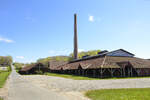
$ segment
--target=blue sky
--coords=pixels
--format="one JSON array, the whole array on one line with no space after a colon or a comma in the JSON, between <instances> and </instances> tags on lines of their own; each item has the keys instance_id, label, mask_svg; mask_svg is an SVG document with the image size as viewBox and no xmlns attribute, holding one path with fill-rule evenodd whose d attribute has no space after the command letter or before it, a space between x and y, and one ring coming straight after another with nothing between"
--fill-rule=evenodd
<instances>
[{"instance_id":1,"label":"blue sky","mask_svg":"<svg viewBox=\"0 0 150 100\"><path fill-rule=\"evenodd\" d=\"M73 51L73 14L77 12L78 18L78 33L79 51L83 51L99 49L103 50L107 49L109 51L122 48L127 50L134 54L138 57L145 58L150 58L150 4L150 0L0 0L0 55L4 56L9 55L13 56L15 61L24 62L30 62L35 61L39 58L58 55L67 55Z\"/></svg>"}]
</instances>

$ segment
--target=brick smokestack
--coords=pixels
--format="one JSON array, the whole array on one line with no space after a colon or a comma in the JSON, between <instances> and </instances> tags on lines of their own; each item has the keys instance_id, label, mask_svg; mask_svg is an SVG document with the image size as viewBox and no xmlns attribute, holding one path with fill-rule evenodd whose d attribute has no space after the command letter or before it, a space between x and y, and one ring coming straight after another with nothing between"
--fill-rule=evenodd
<instances>
[{"instance_id":1,"label":"brick smokestack","mask_svg":"<svg viewBox=\"0 0 150 100\"><path fill-rule=\"evenodd\" d=\"M77 32L77 14L74 14L74 59L78 59L78 45Z\"/></svg>"}]
</instances>

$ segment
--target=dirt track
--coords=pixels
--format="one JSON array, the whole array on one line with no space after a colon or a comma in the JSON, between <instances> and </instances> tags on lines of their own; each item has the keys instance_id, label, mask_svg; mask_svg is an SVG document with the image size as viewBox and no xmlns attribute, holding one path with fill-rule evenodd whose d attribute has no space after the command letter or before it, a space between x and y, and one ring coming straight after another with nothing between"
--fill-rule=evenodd
<instances>
[{"instance_id":1,"label":"dirt track","mask_svg":"<svg viewBox=\"0 0 150 100\"><path fill-rule=\"evenodd\" d=\"M76 93L68 92L59 92L55 91L52 89L48 89L47 87L43 87L41 83L38 83L36 84L32 81L26 77L22 76L15 72L14 68L10 76L8 90L8 100L89 100L86 98L84 98L80 92ZM36 79L36 77L32 76L31 75L32 79ZM41 81L38 78L37 77L37 82Z\"/></svg>"},{"instance_id":2,"label":"dirt track","mask_svg":"<svg viewBox=\"0 0 150 100\"><path fill-rule=\"evenodd\" d=\"M61 91L65 92L69 92L76 91L76 92L80 91L80 92L89 90L102 89L119 88L150 88L150 78L145 78L129 79L116 79L100 80L76 80L68 79L57 77L50 76L38 75L34 75L32 76L22 76L26 79L30 81L34 84L38 85L42 87L47 88L51 90L61 92Z\"/></svg>"}]
</instances>

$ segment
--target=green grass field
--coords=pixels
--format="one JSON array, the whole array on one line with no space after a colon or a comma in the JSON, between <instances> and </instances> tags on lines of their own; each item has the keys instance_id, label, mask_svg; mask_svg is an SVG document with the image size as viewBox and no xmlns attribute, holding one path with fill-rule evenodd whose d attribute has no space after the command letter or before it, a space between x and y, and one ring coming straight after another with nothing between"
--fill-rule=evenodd
<instances>
[{"instance_id":1,"label":"green grass field","mask_svg":"<svg viewBox=\"0 0 150 100\"><path fill-rule=\"evenodd\" d=\"M8 76L9 76L10 72L0 72L0 87L1 89L4 85L6 81Z\"/></svg>"},{"instance_id":2,"label":"green grass field","mask_svg":"<svg viewBox=\"0 0 150 100\"><path fill-rule=\"evenodd\" d=\"M77 80L99 80L99 78L92 78L80 76L76 76L72 75L63 74L49 73L45 73L45 75L52 76L60 77L72 79Z\"/></svg>"},{"instance_id":3,"label":"green grass field","mask_svg":"<svg viewBox=\"0 0 150 100\"><path fill-rule=\"evenodd\" d=\"M0 100L4 100L1 98L0 96Z\"/></svg>"},{"instance_id":4,"label":"green grass field","mask_svg":"<svg viewBox=\"0 0 150 100\"><path fill-rule=\"evenodd\" d=\"M92 100L150 100L150 88L144 88L142 89L111 89L97 90L89 91L85 93L87 94L84 94Z\"/></svg>"},{"instance_id":5,"label":"green grass field","mask_svg":"<svg viewBox=\"0 0 150 100\"><path fill-rule=\"evenodd\" d=\"M90 77L78 76L65 74L51 73L46 73L43 75L53 76L67 78L77 80L102 80L102 79L100 78L94 78ZM104 80L109 79L129 79L142 78L150 78L150 76L146 77L122 77L118 78L120 77L107 78L103 78L103 79Z\"/></svg>"},{"instance_id":6,"label":"green grass field","mask_svg":"<svg viewBox=\"0 0 150 100\"><path fill-rule=\"evenodd\" d=\"M111 79L129 79L142 78L150 78L150 76L146 77L120 77L106 78L94 78L90 77L78 76L65 74L51 73L48 72L43 75L53 76L67 78L77 80L100 80L104 79L102 80Z\"/></svg>"}]
</instances>

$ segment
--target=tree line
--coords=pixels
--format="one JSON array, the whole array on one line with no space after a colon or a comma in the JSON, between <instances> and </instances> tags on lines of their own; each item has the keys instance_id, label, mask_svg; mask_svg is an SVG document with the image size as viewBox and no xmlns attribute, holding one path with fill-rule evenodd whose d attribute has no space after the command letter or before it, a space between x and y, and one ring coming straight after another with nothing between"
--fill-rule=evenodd
<instances>
[{"instance_id":1,"label":"tree line","mask_svg":"<svg viewBox=\"0 0 150 100\"><path fill-rule=\"evenodd\" d=\"M10 66L12 64L13 60L14 59L10 56L0 56L0 66Z\"/></svg>"},{"instance_id":2,"label":"tree line","mask_svg":"<svg viewBox=\"0 0 150 100\"><path fill-rule=\"evenodd\" d=\"M51 61L62 61L67 62L73 60L73 53L69 54L69 56L58 56L43 58L41 58L37 60L37 63L41 63L48 67L48 63ZM80 59L84 56L88 56L86 55L90 56L93 56L98 54L98 52L102 51L100 50L89 50L91 51L87 51L79 52L78 54L78 58Z\"/></svg>"},{"instance_id":3,"label":"tree line","mask_svg":"<svg viewBox=\"0 0 150 100\"><path fill-rule=\"evenodd\" d=\"M48 67L49 66L49 62L52 61L61 61L68 62L73 60L73 53L72 53L70 54L68 55L70 56L57 56L42 58L38 59L35 63L41 63L45 66ZM98 52L102 51L100 50L89 50L91 51L87 51L79 52L78 54L78 58L80 59L84 56L88 56L86 55L90 56L93 56L98 54ZM17 62L15 62L14 65L16 69L16 70L20 70L23 66L28 66L32 64L35 64L33 63L29 64L25 64Z\"/></svg>"}]
</instances>

